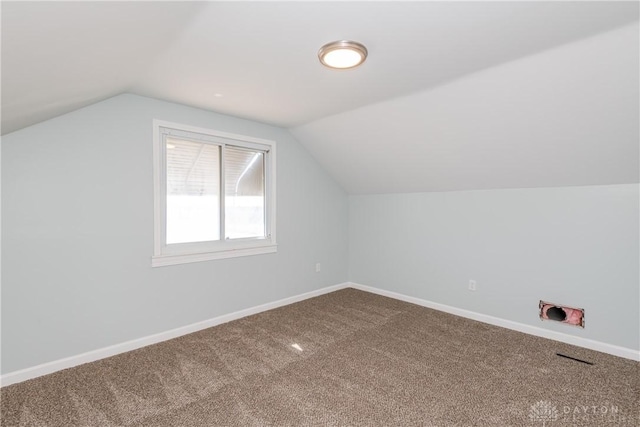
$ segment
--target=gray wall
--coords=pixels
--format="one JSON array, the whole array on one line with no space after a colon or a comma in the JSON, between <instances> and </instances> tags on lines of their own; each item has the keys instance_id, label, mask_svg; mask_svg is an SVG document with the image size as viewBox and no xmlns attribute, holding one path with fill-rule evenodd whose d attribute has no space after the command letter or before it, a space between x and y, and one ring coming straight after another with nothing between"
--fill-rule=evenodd
<instances>
[{"instance_id":1,"label":"gray wall","mask_svg":"<svg viewBox=\"0 0 640 427\"><path fill-rule=\"evenodd\" d=\"M640 349L639 206L639 184L624 185L471 191L359 196L350 196L350 234L349 249L351 281L484 314L633 349ZM538 303L540 299L586 309L586 329L551 322L541 322L538 317ZM477 280L477 292L467 290L469 279Z\"/></svg>"},{"instance_id":2,"label":"gray wall","mask_svg":"<svg viewBox=\"0 0 640 427\"><path fill-rule=\"evenodd\" d=\"M286 130L148 98L122 95L2 137L2 374L167 330L338 283L347 281L348 197ZM152 125L153 118L268 139L277 140L277 211L278 253L157 268L151 268L153 235ZM322 262L322 272L315 273L315 262Z\"/></svg>"},{"instance_id":3,"label":"gray wall","mask_svg":"<svg viewBox=\"0 0 640 427\"><path fill-rule=\"evenodd\" d=\"M531 325L538 326L633 349L639 349L639 184L603 186L472 191L361 196L348 197L286 130L134 95L123 95L2 137L2 372L5 373L163 331L349 280L367 285ZM153 247L152 118L276 140L278 144L278 253L157 268L149 267ZM541 321L536 317L539 298L586 308L586 330ZM476 293L466 290L469 278L479 282ZM315 273L315 262L322 262L322 273Z\"/></svg>"}]
</instances>

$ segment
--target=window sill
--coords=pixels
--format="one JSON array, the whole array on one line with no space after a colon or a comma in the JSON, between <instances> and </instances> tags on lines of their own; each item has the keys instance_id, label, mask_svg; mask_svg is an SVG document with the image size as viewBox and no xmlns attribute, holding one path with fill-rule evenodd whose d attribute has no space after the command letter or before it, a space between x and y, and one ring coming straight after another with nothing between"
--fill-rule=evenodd
<instances>
[{"instance_id":1,"label":"window sill","mask_svg":"<svg viewBox=\"0 0 640 427\"><path fill-rule=\"evenodd\" d=\"M213 260L239 257L273 253L277 253L277 244L263 246L231 249L214 252L197 253L189 254L163 255L153 256L151 263L152 267L158 267L198 262Z\"/></svg>"}]
</instances>

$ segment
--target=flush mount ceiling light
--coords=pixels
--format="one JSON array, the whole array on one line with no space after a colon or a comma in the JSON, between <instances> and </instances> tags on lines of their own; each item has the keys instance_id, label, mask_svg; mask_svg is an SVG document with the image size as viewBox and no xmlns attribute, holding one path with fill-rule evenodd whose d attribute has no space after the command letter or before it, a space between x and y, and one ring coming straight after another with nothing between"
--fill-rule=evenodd
<instances>
[{"instance_id":1,"label":"flush mount ceiling light","mask_svg":"<svg viewBox=\"0 0 640 427\"><path fill-rule=\"evenodd\" d=\"M329 43L321 47L318 53L318 56L322 64L330 68L337 69L347 69L356 67L365 61L368 53L365 46L356 42L343 40Z\"/></svg>"}]
</instances>

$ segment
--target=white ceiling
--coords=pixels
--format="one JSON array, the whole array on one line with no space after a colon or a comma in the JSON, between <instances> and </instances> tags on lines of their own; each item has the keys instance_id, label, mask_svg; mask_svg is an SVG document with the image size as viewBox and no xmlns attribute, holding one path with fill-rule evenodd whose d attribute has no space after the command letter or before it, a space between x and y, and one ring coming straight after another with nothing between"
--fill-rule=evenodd
<instances>
[{"instance_id":1,"label":"white ceiling","mask_svg":"<svg viewBox=\"0 0 640 427\"><path fill-rule=\"evenodd\" d=\"M626 165L622 176L571 174L571 178L534 179L540 173L533 171L524 179L517 180L518 168L506 168L490 155L486 166L478 170L467 163L478 142L463 132L454 138L457 152L467 154L456 157L433 143L434 132L422 126L425 108L437 109L430 100L437 98L440 89L500 65L522 61L527 57L639 21L637 2L247 2L2 2L2 134L8 133L123 92L135 93L289 128L348 191L362 193L526 186L571 185L626 180L633 176L635 165ZM352 39L366 44L371 56L360 69L336 72L324 69L315 54L322 44L338 39ZM406 156L428 162L413 161L414 173L397 173L407 162ZM404 137L391 140L399 128L412 128ZM353 117L358 117L361 133L349 126ZM548 147L536 153L534 149L533 158L544 160ZM488 136L481 142L491 151L492 138ZM426 165L439 165L429 173L419 170ZM628 131L623 145L613 150L628 150ZM528 161L518 166L539 167L539 163ZM486 178L487 169L504 171ZM615 89L638 91L633 85ZM385 151L392 141L395 152Z\"/></svg>"}]
</instances>

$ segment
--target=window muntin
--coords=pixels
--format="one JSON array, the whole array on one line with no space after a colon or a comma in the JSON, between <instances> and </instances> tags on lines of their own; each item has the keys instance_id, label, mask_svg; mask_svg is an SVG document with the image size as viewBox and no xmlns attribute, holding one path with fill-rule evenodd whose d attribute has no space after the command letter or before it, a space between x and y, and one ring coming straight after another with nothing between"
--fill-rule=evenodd
<instances>
[{"instance_id":1,"label":"window muntin","mask_svg":"<svg viewBox=\"0 0 640 427\"><path fill-rule=\"evenodd\" d=\"M157 266L236 256L275 252L275 142L158 121L154 121L155 199L155 247L152 265Z\"/></svg>"}]
</instances>

